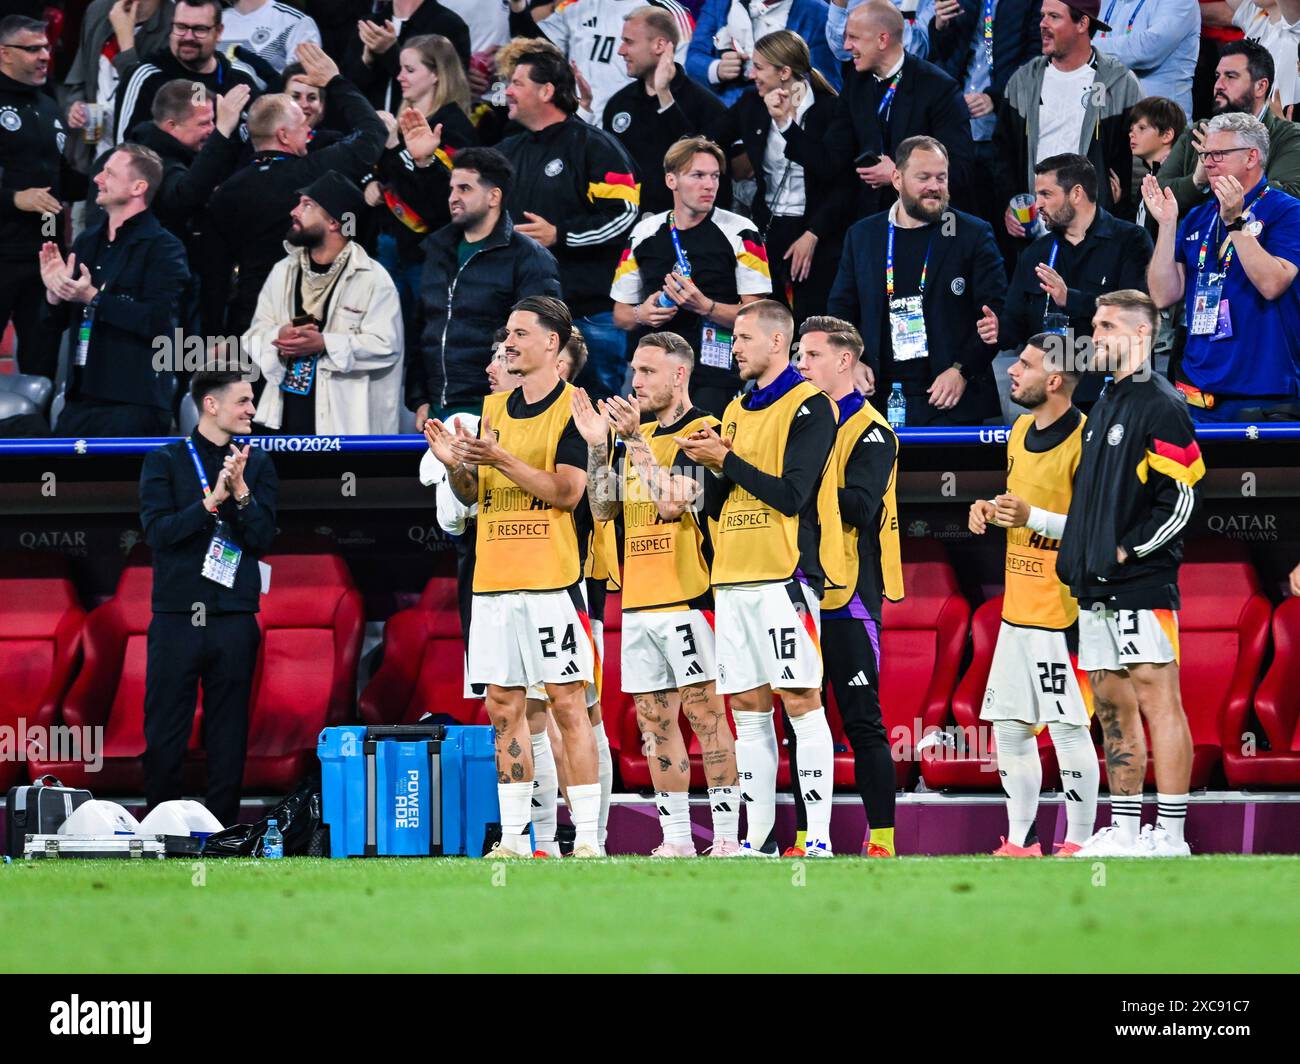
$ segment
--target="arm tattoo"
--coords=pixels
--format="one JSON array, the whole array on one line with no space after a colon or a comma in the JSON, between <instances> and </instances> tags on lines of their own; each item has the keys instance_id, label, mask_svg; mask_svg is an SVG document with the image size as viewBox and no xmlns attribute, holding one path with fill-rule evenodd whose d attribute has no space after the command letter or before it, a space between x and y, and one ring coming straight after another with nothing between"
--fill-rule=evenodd
<instances>
[{"instance_id":1,"label":"arm tattoo","mask_svg":"<svg viewBox=\"0 0 1300 1064\"><path fill-rule=\"evenodd\" d=\"M476 470L462 463L449 473L449 480L453 493L460 502L467 505L476 503L478 499L478 475Z\"/></svg>"},{"instance_id":2,"label":"arm tattoo","mask_svg":"<svg viewBox=\"0 0 1300 1064\"><path fill-rule=\"evenodd\" d=\"M611 520L617 517L620 505L615 496L615 472L609 465L608 443L602 443L598 445L589 445L587 471L588 493L593 517L597 520Z\"/></svg>"},{"instance_id":3,"label":"arm tattoo","mask_svg":"<svg viewBox=\"0 0 1300 1064\"><path fill-rule=\"evenodd\" d=\"M694 501L695 495L685 500L676 498L678 491L671 472L658 465L646 440L639 434L625 441L629 456L633 462L653 502L659 507L665 500L674 503L685 501L688 506Z\"/></svg>"}]
</instances>

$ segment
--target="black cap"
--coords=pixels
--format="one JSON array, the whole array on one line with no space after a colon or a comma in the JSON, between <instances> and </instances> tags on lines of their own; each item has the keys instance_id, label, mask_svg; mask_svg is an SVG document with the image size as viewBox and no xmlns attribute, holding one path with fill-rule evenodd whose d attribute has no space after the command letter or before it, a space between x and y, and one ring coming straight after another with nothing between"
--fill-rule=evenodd
<instances>
[{"instance_id":1,"label":"black cap","mask_svg":"<svg viewBox=\"0 0 1300 1064\"><path fill-rule=\"evenodd\" d=\"M1109 33L1113 28L1100 19L1101 0L1065 0L1068 6L1078 14L1089 16L1092 24L1099 31Z\"/></svg>"},{"instance_id":2,"label":"black cap","mask_svg":"<svg viewBox=\"0 0 1300 1064\"><path fill-rule=\"evenodd\" d=\"M328 171L306 187L298 189L297 193L313 200L336 221L342 223L348 215L357 220L366 206L362 190L351 180L336 171Z\"/></svg>"}]
</instances>

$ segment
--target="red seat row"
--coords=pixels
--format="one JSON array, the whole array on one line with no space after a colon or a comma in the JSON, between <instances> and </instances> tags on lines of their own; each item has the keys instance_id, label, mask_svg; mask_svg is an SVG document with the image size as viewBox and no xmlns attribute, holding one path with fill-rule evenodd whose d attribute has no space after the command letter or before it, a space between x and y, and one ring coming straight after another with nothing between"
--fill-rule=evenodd
<instances>
[{"instance_id":1,"label":"red seat row","mask_svg":"<svg viewBox=\"0 0 1300 1064\"><path fill-rule=\"evenodd\" d=\"M0 726L66 724L104 727L104 767L94 775L81 763L35 755L26 764L30 773L48 772L103 793L140 793L145 655L152 577L148 564L128 564L111 599L85 615L61 559L28 554L0 560ZM1247 555L1219 549L1211 556L1191 548L1179 578L1184 602L1180 618L1182 692L1195 744L1192 787L1205 787L1219 768L1233 787L1300 787L1300 603L1290 599L1273 611ZM998 790L987 728L977 719L999 626L1000 598L987 601L973 614L940 545L908 540L904 552L905 600L884 607L880 690L900 789L912 788L920 778L929 789ZM363 621L361 598L343 561L335 555L271 556L272 584L259 616L263 636L254 688L245 790L262 793L287 790L310 764L320 728L351 720ZM386 625L382 663L359 697L359 719L371 723L411 722L430 710L470 723L485 720L481 702L463 697L463 652L454 578L431 579L417 605L393 615ZM610 595L605 614L603 712L625 788L650 786L632 699L621 693L619 597ZM836 785L853 786L853 761L832 696L827 707L836 746ZM190 784L202 789L201 707L191 739ZM915 754L919 739L937 730L962 737L957 749L942 745ZM683 723L695 787L704 785L698 742ZM1058 783L1055 759L1046 733L1041 741L1045 787ZM19 761L0 761L0 788L26 775ZM782 752L779 783L789 786L788 758ZM1261 682L1260 673L1271 639L1274 657Z\"/></svg>"}]
</instances>

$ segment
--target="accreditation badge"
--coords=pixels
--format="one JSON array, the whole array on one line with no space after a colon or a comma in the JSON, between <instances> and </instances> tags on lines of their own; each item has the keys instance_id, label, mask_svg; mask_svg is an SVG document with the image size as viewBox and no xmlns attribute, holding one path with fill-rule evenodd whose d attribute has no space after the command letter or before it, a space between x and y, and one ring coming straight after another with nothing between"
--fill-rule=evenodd
<instances>
[{"instance_id":1,"label":"accreditation badge","mask_svg":"<svg viewBox=\"0 0 1300 1064\"><path fill-rule=\"evenodd\" d=\"M890 301L890 325L894 362L904 362L928 357L928 343L921 295L896 298Z\"/></svg>"},{"instance_id":2,"label":"accreditation badge","mask_svg":"<svg viewBox=\"0 0 1300 1064\"><path fill-rule=\"evenodd\" d=\"M703 365L729 371L732 367L732 333L728 330L706 321L702 327L700 346L700 360Z\"/></svg>"},{"instance_id":3,"label":"accreditation badge","mask_svg":"<svg viewBox=\"0 0 1300 1064\"><path fill-rule=\"evenodd\" d=\"M1225 273L1199 273L1197 279L1194 296L1190 334L1196 336L1214 336L1220 327L1220 307L1224 285Z\"/></svg>"},{"instance_id":4,"label":"accreditation badge","mask_svg":"<svg viewBox=\"0 0 1300 1064\"><path fill-rule=\"evenodd\" d=\"M242 556L242 549L228 537L225 521L219 521L210 542L204 558L201 573L203 577L229 589L233 587L237 570Z\"/></svg>"}]
</instances>

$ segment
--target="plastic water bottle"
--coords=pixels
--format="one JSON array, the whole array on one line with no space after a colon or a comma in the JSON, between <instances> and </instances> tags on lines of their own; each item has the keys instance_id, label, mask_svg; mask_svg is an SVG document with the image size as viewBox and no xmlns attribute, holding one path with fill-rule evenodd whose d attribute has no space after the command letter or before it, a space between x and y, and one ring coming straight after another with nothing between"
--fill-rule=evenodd
<instances>
[{"instance_id":1,"label":"plastic water bottle","mask_svg":"<svg viewBox=\"0 0 1300 1064\"><path fill-rule=\"evenodd\" d=\"M902 389L901 383L893 383L890 395L887 404L887 420L891 428L895 430L905 426L906 418L906 401Z\"/></svg>"},{"instance_id":2,"label":"plastic water bottle","mask_svg":"<svg viewBox=\"0 0 1300 1064\"><path fill-rule=\"evenodd\" d=\"M277 820L271 819L268 823L268 829L263 839L262 848L262 856L268 859L279 859L284 857L283 838L277 824Z\"/></svg>"}]
</instances>

